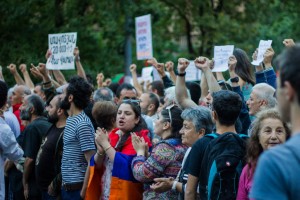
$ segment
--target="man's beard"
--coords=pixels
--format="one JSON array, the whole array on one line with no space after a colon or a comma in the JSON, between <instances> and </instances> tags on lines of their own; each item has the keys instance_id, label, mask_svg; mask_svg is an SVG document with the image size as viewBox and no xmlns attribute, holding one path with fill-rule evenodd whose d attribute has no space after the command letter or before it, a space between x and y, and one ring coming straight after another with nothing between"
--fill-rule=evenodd
<instances>
[{"instance_id":1,"label":"man's beard","mask_svg":"<svg viewBox=\"0 0 300 200\"><path fill-rule=\"evenodd\" d=\"M48 123L49 122L53 124L57 124L55 123L58 122L59 118L58 120L58 117L56 113L52 115L51 114L50 116L48 112Z\"/></svg>"},{"instance_id":2,"label":"man's beard","mask_svg":"<svg viewBox=\"0 0 300 200\"><path fill-rule=\"evenodd\" d=\"M30 120L32 116L32 114L30 112L30 107L28 107L25 109L20 111L20 119L23 120L30 121Z\"/></svg>"},{"instance_id":3,"label":"man's beard","mask_svg":"<svg viewBox=\"0 0 300 200\"><path fill-rule=\"evenodd\" d=\"M66 96L65 97L62 101L60 107L61 109L65 110L69 110L71 105L69 101L68 100L68 95Z\"/></svg>"}]
</instances>

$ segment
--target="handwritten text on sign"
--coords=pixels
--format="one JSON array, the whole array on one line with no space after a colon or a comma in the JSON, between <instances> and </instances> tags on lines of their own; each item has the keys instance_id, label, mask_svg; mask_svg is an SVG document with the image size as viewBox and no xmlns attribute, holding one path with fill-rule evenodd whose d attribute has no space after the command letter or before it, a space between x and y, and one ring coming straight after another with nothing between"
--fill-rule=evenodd
<instances>
[{"instance_id":1,"label":"handwritten text on sign","mask_svg":"<svg viewBox=\"0 0 300 200\"><path fill-rule=\"evenodd\" d=\"M137 58L138 60L142 60L149 59L153 57L152 40L151 20L151 15L143 15L145 16L137 17L135 18L136 36L136 40Z\"/></svg>"},{"instance_id":2,"label":"handwritten text on sign","mask_svg":"<svg viewBox=\"0 0 300 200\"><path fill-rule=\"evenodd\" d=\"M214 49L214 67L213 71L216 72L220 72L228 70L228 61L229 57L233 54L234 46L232 45L227 45L225 46L215 46Z\"/></svg>"},{"instance_id":3,"label":"handwritten text on sign","mask_svg":"<svg viewBox=\"0 0 300 200\"><path fill-rule=\"evenodd\" d=\"M77 34L78 33L74 32L72 33L53 34L49 34L48 37L49 48L52 54L50 58L48 60L46 65L48 69L58 70L59 69L67 70L68 69L74 69L74 57L73 52L76 45L77 38Z\"/></svg>"},{"instance_id":4,"label":"handwritten text on sign","mask_svg":"<svg viewBox=\"0 0 300 200\"><path fill-rule=\"evenodd\" d=\"M252 61L253 66L254 65L258 65L263 61L264 57L264 55L267 49L271 47L272 41L273 40L260 40L258 50L257 59Z\"/></svg>"}]
</instances>

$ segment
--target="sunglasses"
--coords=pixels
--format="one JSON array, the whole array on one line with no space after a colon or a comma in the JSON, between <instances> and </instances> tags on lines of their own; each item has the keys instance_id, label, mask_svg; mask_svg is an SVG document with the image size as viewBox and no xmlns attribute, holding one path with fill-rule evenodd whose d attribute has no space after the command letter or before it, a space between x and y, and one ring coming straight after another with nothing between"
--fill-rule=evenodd
<instances>
[{"instance_id":1,"label":"sunglasses","mask_svg":"<svg viewBox=\"0 0 300 200\"><path fill-rule=\"evenodd\" d=\"M164 109L168 110L168 112L170 120L171 126L172 124L172 118L171 109L176 105L174 104L168 106Z\"/></svg>"},{"instance_id":2,"label":"sunglasses","mask_svg":"<svg viewBox=\"0 0 300 200\"><path fill-rule=\"evenodd\" d=\"M138 99L124 99L123 98L122 103L130 103L135 105L140 106L140 100Z\"/></svg>"}]
</instances>

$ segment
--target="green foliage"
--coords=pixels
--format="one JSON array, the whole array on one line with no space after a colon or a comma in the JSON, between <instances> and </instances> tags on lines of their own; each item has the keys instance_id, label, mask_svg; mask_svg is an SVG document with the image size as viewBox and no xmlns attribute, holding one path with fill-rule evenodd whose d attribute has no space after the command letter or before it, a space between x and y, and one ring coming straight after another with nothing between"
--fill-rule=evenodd
<instances>
[{"instance_id":1,"label":"green foliage","mask_svg":"<svg viewBox=\"0 0 300 200\"><path fill-rule=\"evenodd\" d=\"M295 0L290 1L270 0L234 0L230 1L220 0L154 0L146 0L142 1L134 0L101 1L93 0L56 0L52 1L32 0L23 1L19 0L2 0L0 4L1 19L0 24L0 63L3 67L13 63L18 65L22 63L29 65L33 63L45 62L45 54L48 47L48 34L52 33L73 32L78 32L78 45L80 50L81 60L86 72L95 77L98 72L102 72L108 77L124 72L125 62L124 56L125 38L126 33L131 33L132 53L132 61L137 64L139 72L145 61L136 61L135 26L134 17L151 13L152 19L152 30L154 55L159 61L164 62L171 60L176 62L179 57L186 57L193 60L196 56L202 55L212 57L213 45L233 44L237 47L244 49L250 56L257 46L260 39L272 39L274 50L278 53L283 49L282 40L286 38L292 38L297 41L300 29L296 24L299 20L299 3ZM14 81L8 70L4 68L3 72L7 82L12 85ZM131 19L129 26L126 30L125 24L126 16ZM67 77L75 73L75 71L63 71ZM185 40L187 45L180 45Z\"/></svg>"}]
</instances>

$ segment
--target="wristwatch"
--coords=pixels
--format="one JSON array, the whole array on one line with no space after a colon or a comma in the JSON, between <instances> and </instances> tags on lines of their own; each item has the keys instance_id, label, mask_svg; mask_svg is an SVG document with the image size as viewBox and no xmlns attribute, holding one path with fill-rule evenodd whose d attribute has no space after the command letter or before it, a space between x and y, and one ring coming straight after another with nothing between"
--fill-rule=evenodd
<instances>
[{"instance_id":1,"label":"wristwatch","mask_svg":"<svg viewBox=\"0 0 300 200\"><path fill-rule=\"evenodd\" d=\"M235 78L231 78L230 81L233 83L238 83L239 81L239 77L233 77Z\"/></svg>"},{"instance_id":2,"label":"wristwatch","mask_svg":"<svg viewBox=\"0 0 300 200\"><path fill-rule=\"evenodd\" d=\"M182 77L186 75L186 72L182 73L177 72L177 76L182 76Z\"/></svg>"}]
</instances>

